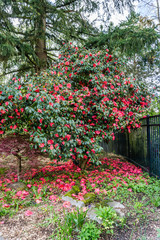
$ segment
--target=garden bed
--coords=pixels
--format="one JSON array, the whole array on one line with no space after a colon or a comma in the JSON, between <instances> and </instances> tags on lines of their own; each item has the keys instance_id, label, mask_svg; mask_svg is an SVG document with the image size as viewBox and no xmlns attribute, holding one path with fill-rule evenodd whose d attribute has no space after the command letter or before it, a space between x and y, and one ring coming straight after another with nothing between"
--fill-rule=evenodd
<instances>
[{"instance_id":1,"label":"garden bed","mask_svg":"<svg viewBox=\"0 0 160 240\"><path fill-rule=\"evenodd\" d=\"M40 163L39 167L30 169L27 164L27 160L22 163L23 171L23 177L22 181L26 186L25 190L17 191L8 188L9 184L17 181L15 162L11 155L8 159L1 155L0 162L1 169L0 184L0 226L1 231L4 239L11 240L15 240L48 239L54 231L56 226L53 220L55 215L63 220L65 211L69 212L73 211L77 211L74 206L69 206L60 198L74 186L78 186L80 190L71 196L79 201L83 201L86 193L95 193L95 197L92 204L104 205L104 199L111 199L122 203L125 207L125 217L122 225L114 225L114 234L107 233L103 226L96 223L97 228L101 229L101 234L99 239L114 240L154 240L158 239L157 234L157 229L160 229L160 181L149 177L147 173L143 173L141 169L128 162L123 158L119 156L113 155L102 156L102 165L95 167L89 164L87 169L83 172L69 160L67 163L57 163L55 162L49 163L49 159L41 156L39 157ZM74 229L70 239L76 239L77 234ZM87 210L91 203L87 203L83 211ZM54 236L52 239L56 239Z\"/></svg>"}]
</instances>

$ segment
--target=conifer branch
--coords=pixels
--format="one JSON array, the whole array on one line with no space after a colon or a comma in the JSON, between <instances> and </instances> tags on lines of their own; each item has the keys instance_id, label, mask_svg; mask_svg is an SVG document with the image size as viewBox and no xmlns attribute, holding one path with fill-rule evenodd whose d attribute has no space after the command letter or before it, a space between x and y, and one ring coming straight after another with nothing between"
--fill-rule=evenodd
<instances>
[{"instance_id":1,"label":"conifer branch","mask_svg":"<svg viewBox=\"0 0 160 240\"><path fill-rule=\"evenodd\" d=\"M27 67L23 69L21 69L13 70L9 72L1 74L0 77L6 76L6 75L19 72L24 71L31 69L33 68L31 67Z\"/></svg>"}]
</instances>

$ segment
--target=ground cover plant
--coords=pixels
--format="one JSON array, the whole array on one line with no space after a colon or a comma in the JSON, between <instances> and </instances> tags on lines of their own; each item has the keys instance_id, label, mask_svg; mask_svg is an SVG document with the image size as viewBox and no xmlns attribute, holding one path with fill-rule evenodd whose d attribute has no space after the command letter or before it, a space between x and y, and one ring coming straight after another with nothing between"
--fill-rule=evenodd
<instances>
[{"instance_id":1,"label":"ground cover plant","mask_svg":"<svg viewBox=\"0 0 160 240\"><path fill-rule=\"evenodd\" d=\"M28 76L24 79L13 78L7 86L0 86L0 113L1 117L0 126L0 134L4 135L8 131L14 134L19 134L28 133L31 142L31 146L49 154L50 158L63 161L70 159L84 170L87 162L91 161L95 164L99 163L97 155L101 151L100 143L104 140L108 141L114 139L114 135L115 131L122 131L127 128L130 133L130 129L140 127L139 119L139 115L143 110L149 106L150 100L148 89L144 84L133 78L131 78L123 72L123 63L117 57L110 55L108 49L100 51L79 48L66 44L60 55L57 64L40 75Z\"/></svg>"},{"instance_id":2,"label":"ground cover plant","mask_svg":"<svg viewBox=\"0 0 160 240\"><path fill-rule=\"evenodd\" d=\"M56 235L58 239L137 239L135 238L122 238L118 238L118 234L126 234L126 232L134 235L132 231L135 227L135 232L143 226L148 226L150 219L159 221L156 212L160 204L158 200L160 197L160 181L154 178L151 178L138 167L128 162L118 158L110 158L104 157L100 159L101 166L94 166L89 162L85 171L83 171L70 160L66 163L54 161L49 163L40 169L30 169L23 177L22 181L26 186L24 190L18 191L9 188L10 184L18 180L16 170L11 174L7 175L7 171L0 176L0 213L2 228L6 224L10 216L12 217L22 211L26 218L32 218L36 212L39 208L43 209L41 214L46 216L41 223L44 229L49 229L48 235L54 240ZM66 194L69 190L74 188L79 190L72 193L72 197L78 200L85 201L86 194L94 194L95 196L90 202L86 202L85 209L78 210L68 202L61 201L62 195ZM112 199L123 203L126 207L125 218L120 222L113 211L106 206L106 202ZM101 225L86 220L85 216L91 204L95 204L101 217L105 216L105 222ZM94 225L99 231L93 232L93 236L90 236L93 228ZM56 205L60 206L57 211ZM36 207L33 212L32 207ZM86 231L86 236L82 234ZM106 221L106 215L108 221ZM68 230L66 231L66 225Z\"/></svg>"}]
</instances>

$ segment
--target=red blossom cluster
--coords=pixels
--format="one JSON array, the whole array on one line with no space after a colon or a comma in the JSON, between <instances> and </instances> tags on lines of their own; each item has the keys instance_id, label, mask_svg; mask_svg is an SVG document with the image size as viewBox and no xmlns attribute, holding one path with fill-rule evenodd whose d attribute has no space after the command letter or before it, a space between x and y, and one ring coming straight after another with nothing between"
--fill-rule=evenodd
<instances>
[{"instance_id":1,"label":"red blossom cluster","mask_svg":"<svg viewBox=\"0 0 160 240\"><path fill-rule=\"evenodd\" d=\"M71 45L66 45L59 57L59 62L53 67L40 75L32 76L27 76L25 80L13 78L11 82L0 91L0 135L10 130L14 133L20 133L27 132L35 147L40 149L44 152L49 153L50 157L65 161L70 158L83 168L89 160L96 162L96 154L100 149L99 143L103 140L107 140L114 139L114 132L127 128L129 132L133 128L141 127L138 120L139 115L148 105L150 101L149 95L146 88L140 84L137 80L125 77L122 64L116 59L106 51L99 51L80 49Z\"/></svg>"}]
</instances>

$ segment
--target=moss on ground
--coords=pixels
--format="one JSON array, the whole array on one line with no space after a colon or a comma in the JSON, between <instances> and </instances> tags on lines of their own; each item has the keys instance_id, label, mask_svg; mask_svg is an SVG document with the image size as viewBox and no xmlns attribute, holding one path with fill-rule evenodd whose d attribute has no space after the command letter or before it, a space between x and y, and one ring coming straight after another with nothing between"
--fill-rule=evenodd
<instances>
[{"instance_id":1,"label":"moss on ground","mask_svg":"<svg viewBox=\"0 0 160 240\"><path fill-rule=\"evenodd\" d=\"M89 193L88 193L83 196L84 198L83 202L84 202L85 205L87 205L93 202L95 202L93 201L97 198L96 197L95 193L91 193L93 192Z\"/></svg>"},{"instance_id":2,"label":"moss on ground","mask_svg":"<svg viewBox=\"0 0 160 240\"><path fill-rule=\"evenodd\" d=\"M104 199L100 201L95 204L95 205L97 208L101 206L101 207L108 206L108 202L111 202L113 200L109 199Z\"/></svg>"},{"instance_id":3,"label":"moss on ground","mask_svg":"<svg viewBox=\"0 0 160 240\"><path fill-rule=\"evenodd\" d=\"M71 198L76 199L71 195L73 194L77 194L81 191L80 190L79 186L75 185L74 185L71 190L67 192L64 196L73 197Z\"/></svg>"},{"instance_id":4,"label":"moss on ground","mask_svg":"<svg viewBox=\"0 0 160 240\"><path fill-rule=\"evenodd\" d=\"M7 169L8 168L2 167L0 169L0 176L4 175L6 173Z\"/></svg>"}]
</instances>

